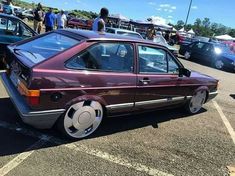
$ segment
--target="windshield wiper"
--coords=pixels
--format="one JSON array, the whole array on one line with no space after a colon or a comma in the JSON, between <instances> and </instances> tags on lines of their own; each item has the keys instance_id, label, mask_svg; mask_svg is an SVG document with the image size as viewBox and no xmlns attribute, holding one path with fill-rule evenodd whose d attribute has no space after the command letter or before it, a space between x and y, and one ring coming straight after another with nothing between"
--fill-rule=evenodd
<instances>
[{"instance_id":1,"label":"windshield wiper","mask_svg":"<svg viewBox=\"0 0 235 176\"><path fill-rule=\"evenodd\" d=\"M15 54L20 55L18 52L19 51L23 51L27 52L33 56L33 57L37 59L37 58L34 53L31 52L23 49L15 48L13 50Z\"/></svg>"}]
</instances>

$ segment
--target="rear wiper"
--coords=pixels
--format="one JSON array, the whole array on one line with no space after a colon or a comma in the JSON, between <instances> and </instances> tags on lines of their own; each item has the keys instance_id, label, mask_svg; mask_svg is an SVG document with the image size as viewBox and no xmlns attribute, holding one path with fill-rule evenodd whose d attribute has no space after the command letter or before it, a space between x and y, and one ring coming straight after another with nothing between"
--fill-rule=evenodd
<instances>
[{"instance_id":1,"label":"rear wiper","mask_svg":"<svg viewBox=\"0 0 235 176\"><path fill-rule=\"evenodd\" d=\"M15 48L13 50L15 54L19 55L20 54L16 51L21 51L21 50L29 53L35 58L37 59L38 58L34 55L35 54L31 52L23 49Z\"/></svg>"}]
</instances>

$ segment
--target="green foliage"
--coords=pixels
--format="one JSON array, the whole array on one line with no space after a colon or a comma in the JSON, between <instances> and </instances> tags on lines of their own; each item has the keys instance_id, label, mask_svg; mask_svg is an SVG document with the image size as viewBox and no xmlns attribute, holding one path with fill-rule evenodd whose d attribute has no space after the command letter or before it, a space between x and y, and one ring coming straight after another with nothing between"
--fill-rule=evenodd
<instances>
[{"instance_id":1,"label":"green foliage","mask_svg":"<svg viewBox=\"0 0 235 176\"><path fill-rule=\"evenodd\" d=\"M181 20L179 20L175 26L176 29L179 30L184 27L184 22Z\"/></svg>"},{"instance_id":2,"label":"green foliage","mask_svg":"<svg viewBox=\"0 0 235 176\"><path fill-rule=\"evenodd\" d=\"M75 14L73 15L80 18L89 19L95 18L99 15L97 13L85 11L83 10L73 10L69 12ZM33 9L36 8L37 4L33 3L29 3L22 0L12 0L12 3L17 6L19 6L23 8L29 9ZM60 10L56 8L54 8L53 11L55 13L59 13ZM47 11L49 8L50 7L43 6L44 11Z\"/></svg>"},{"instance_id":3,"label":"green foliage","mask_svg":"<svg viewBox=\"0 0 235 176\"><path fill-rule=\"evenodd\" d=\"M218 23L211 23L210 19L209 18L205 18L203 19L197 18L192 26L192 24L187 24L185 27L186 31L190 30L191 28L194 30L196 34L201 36L210 37L218 35L228 34L233 37L235 37L235 29L230 28ZM181 20L180 19L174 27L178 30L184 27L184 22Z\"/></svg>"}]
</instances>

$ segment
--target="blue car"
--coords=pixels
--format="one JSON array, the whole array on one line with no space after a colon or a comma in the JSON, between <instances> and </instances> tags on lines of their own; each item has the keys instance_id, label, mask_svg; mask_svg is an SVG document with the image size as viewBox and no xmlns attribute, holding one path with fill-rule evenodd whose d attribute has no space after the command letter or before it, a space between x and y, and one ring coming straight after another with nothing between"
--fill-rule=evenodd
<instances>
[{"instance_id":1,"label":"blue car","mask_svg":"<svg viewBox=\"0 0 235 176\"><path fill-rule=\"evenodd\" d=\"M38 34L20 19L16 17L11 15L7 15L2 13L0 13L0 62L2 62L3 57L6 50L6 46L13 43L29 38L34 36Z\"/></svg>"},{"instance_id":2,"label":"blue car","mask_svg":"<svg viewBox=\"0 0 235 176\"><path fill-rule=\"evenodd\" d=\"M187 45L181 45L180 48L179 53L185 57L185 59L190 60L194 60L198 62L205 63L207 63L214 67L218 69L226 69L235 72L235 53L232 52L229 47L223 44L210 42L204 42L198 41Z\"/></svg>"}]
</instances>

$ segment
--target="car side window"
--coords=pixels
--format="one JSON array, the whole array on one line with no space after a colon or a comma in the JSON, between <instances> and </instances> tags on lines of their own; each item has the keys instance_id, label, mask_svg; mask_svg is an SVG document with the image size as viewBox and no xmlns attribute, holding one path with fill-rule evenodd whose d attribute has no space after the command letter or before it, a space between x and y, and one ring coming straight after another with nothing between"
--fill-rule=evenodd
<instances>
[{"instance_id":1,"label":"car side window","mask_svg":"<svg viewBox=\"0 0 235 176\"><path fill-rule=\"evenodd\" d=\"M201 42L199 42L195 45L194 46L193 48L196 49L201 50L205 44Z\"/></svg>"},{"instance_id":2,"label":"car side window","mask_svg":"<svg viewBox=\"0 0 235 176\"><path fill-rule=\"evenodd\" d=\"M34 35L22 22L20 25L19 35L21 36L28 37L32 37Z\"/></svg>"},{"instance_id":3,"label":"car side window","mask_svg":"<svg viewBox=\"0 0 235 176\"><path fill-rule=\"evenodd\" d=\"M15 36L13 35L18 35L19 27L19 23L18 21L5 18L0 18L0 34L5 35L10 35Z\"/></svg>"},{"instance_id":4,"label":"car side window","mask_svg":"<svg viewBox=\"0 0 235 176\"><path fill-rule=\"evenodd\" d=\"M65 66L68 68L72 69L93 70L105 71L120 72L133 72L133 59L134 61L133 47L131 44L119 43L101 43L94 45L86 50L86 51L74 57L67 62Z\"/></svg>"},{"instance_id":5,"label":"car side window","mask_svg":"<svg viewBox=\"0 0 235 176\"><path fill-rule=\"evenodd\" d=\"M166 52L163 50L159 48L155 48L144 46L138 46L139 62L139 72L142 73L167 73L167 61Z\"/></svg>"},{"instance_id":6,"label":"car side window","mask_svg":"<svg viewBox=\"0 0 235 176\"><path fill-rule=\"evenodd\" d=\"M178 75L179 71L179 66L176 62L174 58L169 54L167 54L168 62L168 73L171 73L176 74L177 73Z\"/></svg>"}]
</instances>

